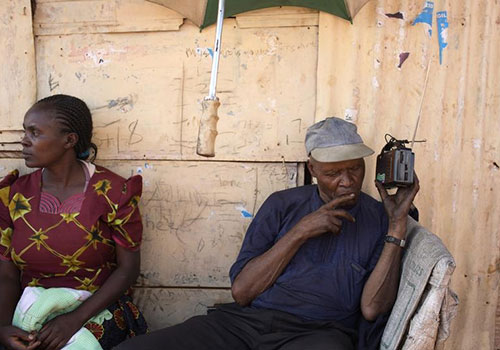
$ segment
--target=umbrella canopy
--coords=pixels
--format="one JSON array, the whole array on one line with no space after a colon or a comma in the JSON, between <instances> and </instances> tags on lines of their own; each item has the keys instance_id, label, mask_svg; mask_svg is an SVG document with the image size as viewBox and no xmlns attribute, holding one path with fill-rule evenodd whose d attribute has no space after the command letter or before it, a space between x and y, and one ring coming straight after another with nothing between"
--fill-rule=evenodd
<instances>
[{"instance_id":1,"label":"umbrella canopy","mask_svg":"<svg viewBox=\"0 0 500 350\"><path fill-rule=\"evenodd\" d=\"M358 12L369 0L226 0L225 9L225 17L229 17L243 12L265 8L281 6L291 6L311 8L330 13L337 16L345 19L351 21ZM183 15L201 28L208 26L216 22L218 10L218 0L149 0L149 1L163 5Z\"/></svg>"}]
</instances>

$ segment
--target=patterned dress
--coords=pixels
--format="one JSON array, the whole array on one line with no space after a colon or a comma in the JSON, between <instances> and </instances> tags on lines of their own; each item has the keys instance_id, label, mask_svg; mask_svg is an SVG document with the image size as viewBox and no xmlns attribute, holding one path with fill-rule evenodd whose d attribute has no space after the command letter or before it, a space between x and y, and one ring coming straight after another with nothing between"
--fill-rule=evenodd
<instances>
[{"instance_id":1,"label":"patterned dress","mask_svg":"<svg viewBox=\"0 0 500 350\"><path fill-rule=\"evenodd\" d=\"M86 168L87 184L83 193L70 197L61 204L55 197L41 191L42 169L19 178L17 170L12 172L0 182L0 260L12 261L21 271L21 287L32 286L49 287L64 287L93 292L99 289L116 267L116 244L132 251L139 250L142 236L142 224L138 206L142 190L142 180L140 176L133 176L127 180L103 167L90 165L91 172ZM104 349L109 349L130 336L147 333L147 324L127 293L108 308L115 317L102 325L90 323L86 325L100 342Z\"/></svg>"}]
</instances>

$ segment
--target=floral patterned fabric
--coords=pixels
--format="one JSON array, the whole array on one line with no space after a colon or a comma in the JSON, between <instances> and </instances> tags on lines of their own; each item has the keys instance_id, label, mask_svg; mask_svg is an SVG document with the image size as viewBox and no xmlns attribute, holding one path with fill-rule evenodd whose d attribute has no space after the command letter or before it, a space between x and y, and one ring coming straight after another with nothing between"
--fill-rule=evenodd
<instances>
[{"instance_id":1,"label":"floral patterned fabric","mask_svg":"<svg viewBox=\"0 0 500 350\"><path fill-rule=\"evenodd\" d=\"M20 270L22 288L27 286L56 287L65 287L95 292L104 282L112 272L116 264L116 243L130 250L139 250L142 236L142 225L138 205L142 190L142 180L140 176L133 176L127 180L100 166L96 166L96 170L92 176L84 194L85 198L79 212L72 212L56 214L44 213L40 211L42 170L38 170L30 174L18 178L18 171L12 172L0 182L0 259L12 261Z\"/></svg>"},{"instance_id":2,"label":"floral patterned fabric","mask_svg":"<svg viewBox=\"0 0 500 350\"><path fill-rule=\"evenodd\" d=\"M122 342L128 338L138 335L144 334L148 332L148 327L143 316L133 302L130 296L126 294L121 297L118 301L107 308L113 315L112 319L104 321L102 325L93 322L89 322L85 325L99 342L103 350L109 350Z\"/></svg>"}]
</instances>

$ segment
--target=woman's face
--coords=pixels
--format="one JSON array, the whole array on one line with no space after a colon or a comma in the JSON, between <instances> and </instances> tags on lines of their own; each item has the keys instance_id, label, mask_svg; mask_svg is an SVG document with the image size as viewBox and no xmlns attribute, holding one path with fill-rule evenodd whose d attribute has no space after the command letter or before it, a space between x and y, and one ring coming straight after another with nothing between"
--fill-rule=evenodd
<instances>
[{"instance_id":1,"label":"woman's face","mask_svg":"<svg viewBox=\"0 0 500 350\"><path fill-rule=\"evenodd\" d=\"M24 118L23 128L25 133L21 143L23 147L22 152L26 166L39 168L44 167L48 167L62 160L64 153L73 148L74 144L72 144L71 138L69 133L61 131L61 125L58 123L51 110L40 106L34 106L26 114Z\"/></svg>"}]
</instances>

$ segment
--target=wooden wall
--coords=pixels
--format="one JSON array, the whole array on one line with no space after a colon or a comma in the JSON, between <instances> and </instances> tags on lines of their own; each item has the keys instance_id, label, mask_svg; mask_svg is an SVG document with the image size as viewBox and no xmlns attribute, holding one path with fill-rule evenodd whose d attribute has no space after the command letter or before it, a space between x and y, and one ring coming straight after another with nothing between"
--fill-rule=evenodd
<instances>
[{"instance_id":1,"label":"wooden wall","mask_svg":"<svg viewBox=\"0 0 500 350\"><path fill-rule=\"evenodd\" d=\"M10 49L0 52L0 74L4 83L0 88L0 176L13 166L25 170L21 160L15 158L24 111L38 98L57 93L74 94L84 99L92 110L95 122L94 140L99 146L99 163L125 176L141 173L144 178L144 193L141 205L145 229L142 272L136 297L154 328L174 324L194 314L204 313L208 305L231 300L227 274L252 216L271 192L303 183L305 153L303 143L306 127L332 114L355 122L367 143L380 150L385 132L411 140L421 102L423 111L417 137L428 142L414 145L421 188L417 201L423 223L442 238L458 262L452 283L462 302L446 349L495 349L495 314L498 303L500 247L499 170L500 90L499 58L500 4L496 1L459 2L448 0L435 0L431 37L425 24L411 25L424 6L424 0L373 0L363 8L353 23L309 10L290 8L257 11L225 20L218 92L221 101L215 159L208 160L194 155L201 101L208 92L214 31L213 26L201 32L177 13L143 0L38 0L36 14L32 22L29 0L7 0L7 6L0 7L0 44ZM436 12L447 11L449 26L440 64ZM368 160L366 191L375 194L372 178L375 157Z\"/></svg>"}]
</instances>

